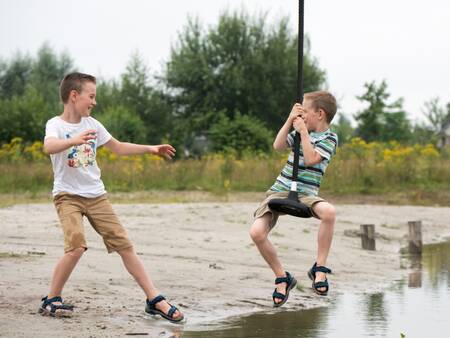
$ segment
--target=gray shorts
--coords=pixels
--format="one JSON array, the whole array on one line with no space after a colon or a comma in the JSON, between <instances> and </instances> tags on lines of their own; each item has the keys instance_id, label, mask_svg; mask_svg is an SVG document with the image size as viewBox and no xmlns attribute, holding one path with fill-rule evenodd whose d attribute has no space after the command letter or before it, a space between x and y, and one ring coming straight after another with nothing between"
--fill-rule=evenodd
<instances>
[{"instance_id":1,"label":"gray shorts","mask_svg":"<svg viewBox=\"0 0 450 338\"><path fill-rule=\"evenodd\" d=\"M285 215L285 214L272 211L268 206L268 202L272 199L283 198L287 198L289 193L288 191L284 192L277 192L269 190L266 193L266 197L261 203L254 213L254 219L260 218L267 213L269 213L273 216L269 225L271 230L276 224L279 216ZM299 194L299 198L300 202L306 205L310 208L312 213L314 217L319 218L314 212L312 208L315 203L322 202L326 202L324 199L318 196L311 196Z\"/></svg>"}]
</instances>

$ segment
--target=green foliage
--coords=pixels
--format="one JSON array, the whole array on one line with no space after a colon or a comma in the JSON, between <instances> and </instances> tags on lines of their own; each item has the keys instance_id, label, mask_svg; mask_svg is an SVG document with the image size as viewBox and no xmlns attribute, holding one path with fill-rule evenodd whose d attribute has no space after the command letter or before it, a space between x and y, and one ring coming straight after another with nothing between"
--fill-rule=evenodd
<instances>
[{"instance_id":1,"label":"green foliage","mask_svg":"<svg viewBox=\"0 0 450 338\"><path fill-rule=\"evenodd\" d=\"M119 105L126 108L129 113L139 118L141 124L137 131L138 135L144 129L144 137L141 135L134 137L144 142L155 144L159 144L166 137L171 128L171 110L170 106L162 92L150 84L150 74L148 69L141 58L138 54L134 54L121 77L120 85L115 82L104 82L99 85L98 90L100 96L98 101L105 100L100 109L103 116L109 111L115 111L113 107ZM128 137L132 134L127 133Z\"/></svg>"},{"instance_id":2,"label":"green foliage","mask_svg":"<svg viewBox=\"0 0 450 338\"><path fill-rule=\"evenodd\" d=\"M72 60L65 54L57 56L48 45L44 44L39 50L36 59L25 56L19 54L9 62L3 62L0 68L0 143L8 142L14 137L21 137L26 140L31 141L42 139L44 134L45 122L60 111L62 106L59 102L59 83L63 76L72 69Z\"/></svg>"},{"instance_id":3,"label":"green foliage","mask_svg":"<svg viewBox=\"0 0 450 338\"><path fill-rule=\"evenodd\" d=\"M354 133L354 129L351 125L350 120L345 117L345 115L341 114L340 115L337 123L332 123L331 127L332 131L336 133L338 135L338 139L339 145L341 145L347 143L352 137Z\"/></svg>"},{"instance_id":4,"label":"green foliage","mask_svg":"<svg viewBox=\"0 0 450 338\"><path fill-rule=\"evenodd\" d=\"M397 142L381 143L377 142L367 143L357 137L342 146L332 160L321 185L321 194L348 195L357 193L368 194L384 194L387 202L395 201L399 193L407 193L410 202L419 203L426 201L436 204L449 205L450 179L449 156L438 151L435 146L418 144L411 146L401 145ZM244 152L240 154L229 152L210 154L195 158L165 161L155 155L133 156L117 156L101 146L97 153L97 159L102 170L102 178L109 191L166 190L201 190L222 193L230 191L263 191L272 185L286 161L287 152ZM11 142L0 147L0 193L48 191L53 181L52 171L48 157L43 153L41 141L28 146L19 138L15 138Z\"/></svg>"},{"instance_id":5,"label":"green foliage","mask_svg":"<svg viewBox=\"0 0 450 338\"><path fill-rule=\"evenodd\" d=\"M27 56L17 53L11 60L9 63L5 62L0 63L0 99L10 98L14 95L20 96L24 93L26 85L31 73L32 69L32 61L31 57Z\"/></svg>"},{"instance_id":6,"label":"green foliage","mask_svg":"<svg viewBox=\"0 0 450 338\"><path fill-rule=\"evenodd\" d=\"M67 53L61 53L58 57L49 45L45 44L38 50L37 57L34 63L27 84L37 89L47 101L52 103L54 109L59 103L59 86L62 79L66 74L73 70L72 60ZM54 115L53 111L50 115Z\"/></svg>"},{"instance_id":7,"label":"green foliage","mask_svg":"<svg viewBox=\"0 0 450 338\"><path fill-rule=\"evenodd\" d=\"M166 71L166 83L176 110L177 125L184 133L185 139L197 134L213 125L216 113L222 111L231 121L235 116L236 112L253 117L263 122L266 127L273 131L277 130L285 119L296 96L297 52L297 38L289 29L290 25L286 17L270 27L266 24L264 15L253 19L245 13L232 13L226 12L220 16L218 24L206 30L201 26L198 20L190 19L179 37L178 43L173 47ZM325 72L318 67L315 59L311 57L307 40L304 64L304 83L305 91L317 90L325 82Z\"/></svg>"},{"instance_id":8,"label":"green foliage","mask_svg":"<svg viewBox=\"0 0 450 338\"><path fill-rule=\"evenodd\" d=\"M12 139L15 137L20 137L26 140L38 140L43 139L46 119L47 119L49 106L38 89L31 86L27 86L23 94L19 96L15 95L8 99L0 100L0 141L4 142Z\"/></svg>"},{"instance_id":9,"label":"green foliage","mask_svg":"<svg viewBox=\"0 0 450 338\"><path fill-rule=\"evenodd\" d=\"M126 107L122 106L109 106L101 113L103 114L97 116L98 119L113 136L115 138L121 141L136 143L146 143L146 131L145 126L139 115L131 111Z\"/></svg>"},{"instance_id":10,"label":"green foliage","mask_svg":"<svg viewBox=\"0 0 450 338\"><path fill-rule=\"evenodd\" d=\"M395 140L405 142L411 139L411 128L410 123L406 117L406 113L403 109L403 99L401 98L391 103L386 102L390 96L387 90L387 84L384 80L378 85L374 82L364 84L366 92L357 98L361 101L368 103L368 107L357 113L356 118L358 125L356 134L368 142L375 141L384 141Z\"/></svg>"},{"instance_id":11,"label":"green foliage","mask_svg":"<svg viewBox=\"0 0 450 338\"><path fill-rule=\"evenodd\" d=\"M185 147L193 154L199 137L206 136L196 155L201 155L206 143L215 151L233 150L238 153L253 151L267 152L273 136L284 122L296 96L297 58L297 37L290 27L295 27L285 17L269 26L264 15L251 17L245 12L224 12L215 25L205 28L196 19L189 19L179 36L165 67L159 75L152 74L138 53L133 54L124 72L118 79L97 80L97 105L93 116L104 122L114 136L120 140L153 144L171 142L178 150L178 156L182 156ZM68 53L56 54L48 44L44 44L34 57L18 53L9 60L0 60L0 145L20 136L27 143L43 139L46 120L62 112L62 107L59 98L59 84L64 75L76 69ZM368 106L356 115L357 127L355 131L347 118L342 115L332 128L338 135L342 145L356 134L368 141L384 141L395 140L408 144L438 142L437 133L450 118L450 104L441 105L437 97L426 102L424 112L428 123L411 125L402 106L402 98L391 102L386 82L365 84L365 93L358 98ZM306 36L303 74L305 92L320 89L325 84L325 73L310 52L310 42Z\"/></svg>"},{"instance_id":12,"label":"green foliage","mask_svg":"<svg viewBox=\"0 0 450 338\"><path fill-rule=\"evenodd\" d=\"M416 143L423 144L429 143L436 144L437 142L437 134L428 126L422 123L418 123L413 126L411 131L411 135L412 143Z\"/></svg>"},{"instance_id":13,"label":"green foliage","mask_svg":"<svg viewBox=\"0 0 450 338\"><path fill-rule=\"evenodd\" d=\"M270 151L273 135L263 124L263 123L254 118L237 113L234 119L231 119L223 114L221 114L218 122L212 126L209 132L211 138L213 151L236 151L239 155L246 151L259 151L265 153Z\"/></svg>"}]
</instances>

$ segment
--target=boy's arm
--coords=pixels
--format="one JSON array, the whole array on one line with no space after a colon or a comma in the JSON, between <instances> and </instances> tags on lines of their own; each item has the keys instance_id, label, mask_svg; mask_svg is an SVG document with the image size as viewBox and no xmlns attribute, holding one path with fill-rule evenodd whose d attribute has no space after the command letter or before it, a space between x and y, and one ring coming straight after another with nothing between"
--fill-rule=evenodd
<instances>
[{"instance_id":1,"label":"boy's arm","mask_svg":"<svg viewBox=\"0 0 450 338\"><path fill-rule=\"evenodd\" d=\"M50 136L52 137L47 137L44 141L43 149L45 153L49 154L49 155L58 153L63 151L71 147L83 144L87 144L89 140L96 138L95 134L95 130L87 130L72 138L66 139L60 139L56 137Z\"/></svg>"},{"instance_id":2,"label":"boy's arm","mask_svg":"<svg viewBox=\"0 0 450 338\"><path fill-rule=\"evenodd\" d=\"M156 145L143 145L125 142L121 142L112 137L109 141L104 144L105 147L114 153L118 155L125 155L148 154L153 154L165 157L165 158L170 159L174 156L176 151L175 148L168 144Z\"/></svg>"},{"instance_id":3,"label":"boy's arm","mask_svg":"<svg viewBox=\"0 0 450 338\"><path fill-rule=\"evenodd\" d=\"M300 117L299 117L294 120L293 124L295 129L300 133L301 138L301 142L303 151L304 163L307 166L311 166L320 163L323 159L321 155L316 151L310 141L309 133L305 124L304 120Z\"/></svg>"},{"instance_id":4,"label":"boy's arm","mask_svg":"<svg viewBox=\"0 0 450 338\"><path fill-rule=\"evenodd\" d=\"M288 146L287 141L286 141L294 120L299 116L300 116L301 109L301 105L297 103L293 105L293 107L289 116L284 124L280 129L275 139L273 144L273 148L276 150L284 150L289 147Z\"/></svg>"}]
</instances>

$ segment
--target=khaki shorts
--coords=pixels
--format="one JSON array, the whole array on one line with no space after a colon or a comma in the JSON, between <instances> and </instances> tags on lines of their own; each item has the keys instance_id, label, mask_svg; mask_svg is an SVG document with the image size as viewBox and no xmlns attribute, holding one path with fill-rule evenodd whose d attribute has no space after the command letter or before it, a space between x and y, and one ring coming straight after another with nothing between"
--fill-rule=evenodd
<instances>
[{"instance_id":1,"label":"khaki shorts","mask_svg":"<svg viewBox=\"0 0 450 338\"><path fill-rule=\"evenodd\" d=\"M127 235L126 231L119 221L113 210L111 205L105 194L95 198L87 198L67 193L60 193L54 197L54 202L62 227L64 235L64 251L67 252L82 247L87 249L87 246L84 231L83 216L86 216L95 231L101 235L106 246L108 253L125 249L133 246Z\"/></svg>"},{"instance_id":2,"label":"khaki shorts","mask_svg":"<svg viewBox=\"0 0 450 338\"><path fill-rule=\"evenodd\" d=\"M269 190L266 193L266 197L261 203L258 208L254 213L254 218L256 219L261 217L265 214L269 212L272 216L269 226L271 230L276 224L279 216L285 215L285 214L272 211L268 206L268 202L272 199L283 198L287 198L289 193L288 191L284 192L276 192ZM325 202L325 200L318 196L311 196L299 194L299 200L310 208L312 213L314 217L319 218L314 212L312 208L315 203L321 202Z\"/></svg>"}]
</instances>

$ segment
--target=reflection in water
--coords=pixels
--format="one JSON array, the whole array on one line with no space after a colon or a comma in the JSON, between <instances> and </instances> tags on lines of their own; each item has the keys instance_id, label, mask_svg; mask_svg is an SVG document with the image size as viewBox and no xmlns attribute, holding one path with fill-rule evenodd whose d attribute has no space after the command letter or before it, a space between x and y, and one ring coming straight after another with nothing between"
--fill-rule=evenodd
<instances>
[{"instance_id":1,"label":"reflection in water","mask_svg":"<svg viewBox=\"0 0 450 338\"><path fill-rule=\"evenodd\" d=\"M321 330L326 329L327 322L326 317L328 308L317 308L312 310L297 312L289 312L285 311L271 315L263 314L259 314L246 317L240 320L236 326L217 331L195 332L187 332L181 337L212 338L237 337L281 338L296 337L295 333L301 329L302 334L301 337L310 338L320 337Z\"/></svg>"},{"instance_id":2,"label":"reflection in water","mask_svg":"<svg viewBox=\"0 0 450 338\"><path fill-rule=\"evenodd\" d=\"M386 323L388 319L387 316L387 312L385 306L385 297L383 293L373 293L375 294L370 294L365 297L360 299L360 305L364 314L364 320L366 324L366 330L373 333L381 334L385 332Z\"/></svg>"},{"instance_id":3,"label":"reflection in water","mask_svg":"<svg viewBox=\"0 0 450 338\"><path fill-rule=\"evenodd\" d=\"M430 283L433 288L437 289L443 286L449 286L450 278L450 241L444 243L433 245L425 246L423 253L422 263L430 279Z\"/></svg>"},{"instance_id":4,"label":"reflection in water","mask_svg":"<svg viewBox=\"0 0 450 338\"><path fill-rule=\"evenodd\" d=\"M408 266L411 272L406 280L398 281L388 290L382 293L356 295L348 293L338 297L329 307L293 312L285 311L274 314L264 314L254 315L224 324L224 329L199 332L194 331L182 333L182 338L204 338L208 337L229 338L271 338L298 337L311 338L322 337L326 338L379 337L400 337L403 333L408 338L439 337L447 336L450 331L450 323L447 319L450 309L450 241L445 243L424 246L422 256L408 256Z\"/></svg>"},{"instance_id":5,"label":"reflection in water","mask_svg":"<svg viewBox=\"0 0 450 338\"><path fill-rule=\"evenodd\" d=\"M407 256L409 260L410 264L410 268L411 272L409 273L408 280L408 287L413 288L418 288L422 287L422 255L418 254L414 254ZM427 255L426 253L423 255Z\"/></svg>"}]
</instances>

